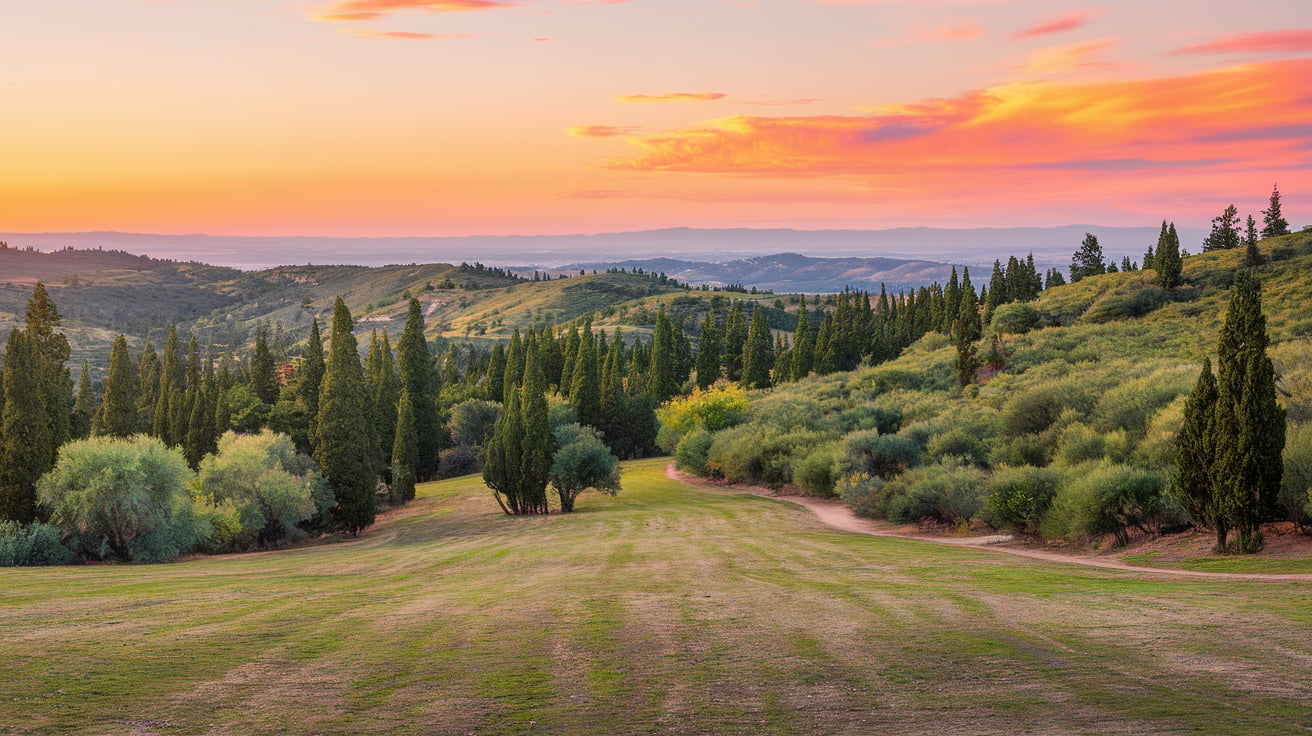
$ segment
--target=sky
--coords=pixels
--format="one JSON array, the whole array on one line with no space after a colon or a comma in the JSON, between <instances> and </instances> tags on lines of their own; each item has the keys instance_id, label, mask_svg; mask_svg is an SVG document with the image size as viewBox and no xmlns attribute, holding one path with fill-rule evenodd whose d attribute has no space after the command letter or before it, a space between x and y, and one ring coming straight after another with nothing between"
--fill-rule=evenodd
<instances>
[{"instance_id":1,"label":"sky","mask_svg":"<svg viewBox=\"0 0 1312 736\"><path fill-rule=\"evenodd\" d=\"M13 0L0 27L0 232L116 231L237 235L390 236L614 232L678 226L832 228L1046 226L1079 223L1137 227L1170 219L1201 228L1231 202L1258 219L1276 182L1294 225L1312 223L1312 4L1305 0L1064 2L1003 0Z\"/></svg>"}]
</instances>

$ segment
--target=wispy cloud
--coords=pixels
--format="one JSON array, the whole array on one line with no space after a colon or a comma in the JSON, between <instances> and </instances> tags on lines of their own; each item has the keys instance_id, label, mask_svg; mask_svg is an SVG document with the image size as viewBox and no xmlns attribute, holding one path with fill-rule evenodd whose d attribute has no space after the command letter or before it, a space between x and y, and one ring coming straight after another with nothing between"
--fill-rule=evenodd
<instances>
[{"instance_id":1,"label":"wispy cloud","mask_svg":"<svg viewBox=\"0 0 1312 736\"><path fill-rule=\"evenodd\" d=\"M641 126L583 125L568 128L568 135L580 138L604 138L631 135L641 130Z\"/></svg>"},{"instance_id":2,"label":"wispy cloud","mask_svg":"<svg viewBox=\"0 0 1312 736\"><path fill-rule=\"evenodd\" d=\"M749 100L741 101L737 104L756 106L780 106L807 105L819 102L821 98L796 98L792 99L783 99L777 100L767 99Z\"/></svg>"},{"instance_id":3,"label":"wispy cloud","mask_svg":"<svg viewBox=\"0 0 1312 736\"><path fill-rule=\"evenodd\" d=\"M1276 31L1238 34L1225 36L1206 43L1188 46L1175 50L1173 54L1217 54L1240 53L1298 53L1312 51L1312 29L1292 29Z\"/></svg>"},{"instance_id":4,"label":"wispy cloud","mask_svg":"<svg viewBox=\"0 0 1312 736\"><path fill-rule=\"evenodd\" d=\"M1059 18L1047 20L1036 25L1025 28L1013 34L1014 38L1020 40L1075 30L1087 25L1091 17L1086 13L1072 13Z\"/></svg>"},{"instance_id":5,"label":"wispy cloud","mask_svg":"<svg viewBox=\"0 0 1312 736\"><path fill-rule=\"evenodd\" d=\"M922 37L933 40L957 41L974 39L980 36L983 28L976 22L969 19L956 24L950 24L922 34Z\"/></svg>"},{"instance_id":6,"label":"wispy cloud","mask_svg":"<svg viewBox=\"0 0 1312 736\"><path fill-rule=\"evenodd\" d=\"M719 100L727 97L727 93L711 92L677 92L653 95L638 94L615 97L617 101L625 103L653 103L676 102L702 102Z\"/></svg>"},{"instance_id":7,"label":"wispy cloud","mask_svg":"<svg viewBox=\"0 0 1312 736\"><path fill-rule=\"evenodd\" d=\"M1116 44L1116 39L1102 39L1039 49L1032 53L1024 68L1027 74L1047 75L1064 73L1082 69L1115 68L1114 64L1097 59L1098 55Z\"/></svg>"},{"instance_id":8,"label":"wispy cloud","mask_svg":"<svg viewBox=\"0 0 1312 736\"><path fill-rule=\"evenodd\" d=\"M339 0L326 8L316 19L331 21L363 21L376 20L399 12L412 11L439 13L486 10L512 6L517 3L498 0Z\"/></svg>"},{"instance_id":9,"label":"wispy cloud","mask_svg":"<svg viewBox=\"0 0 1312 736\"><path fill-rule=\"evenodd\" d=\"M339 29L340 33L364 40L391 40L414 41L443 40L453 40L471 38L472 36L465 34L437 34L396 31L386 31L367 28L352 27Z\"/></svg>"}]
</instances>

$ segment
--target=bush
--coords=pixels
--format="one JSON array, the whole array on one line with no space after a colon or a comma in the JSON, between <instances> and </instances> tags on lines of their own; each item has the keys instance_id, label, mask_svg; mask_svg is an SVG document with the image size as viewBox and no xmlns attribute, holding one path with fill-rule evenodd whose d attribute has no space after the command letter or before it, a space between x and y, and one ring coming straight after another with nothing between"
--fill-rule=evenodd
<instances>
[{"instance_id":1,"label":"bush","mask_svg":"<svg viewBox=\"0 0 1312 736\"><path fill-rule=\"evenodd\" d=\"M784 429L804 428L809 429L819 429L822 421L822 411L820 403L814 400L784 393L769 394L753 402L750 407L751 415L757 423L774 425ZM712 432L717 430L710 428Z\"/></svg>"},{"instance_id":2,"label":"bush","mask_svg":"<svg viewBox=\"0 0 1312 736\"><path fill-rule=\"evenodd\" d=\"M908 522L930 519L950 523L973 518L983 507L983 488L984 472L977 468L949 460L939 464L914 469L886 485L884 491L888 495L887 518L894 521Z\"/></svg>"},{"instance_id":3,"label":"bush","mask_svg":"<svg viewBox=\"0 0 1312 736\"><path fill-rule=\"evenodd\" d=\"M1130 444L1124 429L1102 434L1081 423L1074 423L1061 431L1054 461L1064 465L1077 465L1084 462L1105 459L1121 463L1129 456Z\"/></svg>"},{"instance_id":4,"label":"bush","mask_svg":"<svg viewBox=\"0 0 1312 736\"><path fill-rule=\"evenodd\" d=\"M999 469L989 480L986 501L990 523L997 528L1004 528L1020 534L1037 534L1043 519L1051 506L1058 487L1058 476L1051 470L1029 466Z\"/></svg>"},{"instance_id":5,"label":"bush","mask_svg":"<svg viewBox=\"0 0 1312 736\"><path fill-rule=\"evenodd\" d=\"M757 483L777 486L792 482L792 465L817 444L832 439L830 435L806 430L784 431L774 427L750 424L735 427L716 433L708 453L707 466L710 472L733 482Z\"/></svg>"},{"instance_id":6,"label":"bush","mask_svg":"<svg viewBox=\"0 0 1312 736\"><path fill-rule=\"evenodd\" d=\"M657 445L665 452L673 451L683 436L700 427L712 433L741 424L749 419L748 402L744 390L735 384L715 386L705 390L695 390L689 396L672 400L657 410L660 427L657 437Z\"/></svg>"},{"instance_id":7,"label":"bush","mask_svg":"<svg viewBox=\"0 0 1312 736\"><path fill-rule=\"evenodd\" d=\"M1302 524L1312 515L1312 423L1292 423L1287 426L1286 442L1283 454L1284 469L1281 488L1280 501L1292 521Z\"/></svg>"},{"instance_id":8,"label":"bush","mask_svg":"<svg viewBox=\"0 0 1312 736\"><path fill-rule=\"evenodd\" d=\"M613 497L620 489L620 472L619 461L609 450L594 428L571 423L554 431L558 449L553 457L548 479L559 495L562 512L572 512L578 496L589 488Z\"/></svg>"},{"instance_id":9,"label":"bush","mask_svg":"<svg viewBox=\"0 0 1312 736\"><path fill-rule=\"evenodd\" d=\"M709 451L713 442L713 436L703 428L696 428L681 439L676 447L674 455L676 467L681 470L699 475L706 475L708 471L707 463Z\"/></svg>"},{"instance_id":10,"label":"bush","mask_svg":"<svg viewBox=\"0 0 1312 736\"><path fill-rule=\"evenodd\" d=\"M1093 398L1088 391L1069 380L1062 380L1037 386L1013 398L1007 405L1003 413L1003 421L1006 434L1010 437L1041 433L1053 426L1066 410L1073 410L1076 416L1086 415L1093 408Z\"/></svg>"},{"instance_id":11,"label":"bush","mask_svg":"<svg viewBox=\"0 0 1312 736\"><path fill-rule=\"evenodd\" d=\"M472 399L451 405L449 427L453 442L457 445L464 445L472 447L481 447L490 439L496 421L500 413L501 405L497 402Z\"/></svg>"},{"instance_id":12,"label":"bush","mask_svg":"<svg viewBox=\"0 0 1312 736\"><path fill-rule=\"evenodd\" d=\"M996 333L1016 334L1024 334L1039 326L1041 322L1041 316L1037 309L1031 304L1018 302L1000 305L995 309L990 325Z\"/></svg>"},{"instance_id":13,"label":"bush","mask_svg":"<svg viewBox=\"0 0 1312 736\"><path fill-rule=\"evenodd\" d=\"M477 450L467 445L458 445L439 452L438 474L439 479L443 479L468 475L478 472L481 468L480 456Z\"/></svg>"},{"instance_id":14,"label":"bush","mask_svg":"<svg viewBox=\"0 0 1312 736\"><path fill-rule=\"evenodd\" d=\"M1121 285L1111 290L1096 300L1082 316L1081 320L1087 323L1097 324L1143 316L1159 308L1171 300L1171 294L1157 286L1142 284Z\"/></svg>"},{"instance_id":15,"label":"bush","mask_svg":"<svg viewBox=\"0 0 1312 736\"><path fill-rule=\"evenodd\" d=\"M229 542L236 548L274 545L303 538L305 534L299 525L315 516L318 509L313 491L316 485L326 485L312 460L298 453L290 437L266 429L257 434L243 436L228 431L219 440L217 453L204 458L200 464L199 479L201 491L216 504L229 504L237 510L241 531Z\"/></svg>"},{"instance_id":16,"label":"bush","mask_svg":"<svg viewBox=\"0 0 1312 736\"><path fill-rule=\"evenodd\" d=\"M1178 398L1190 392L1197 373L1195 368L1191 367L1187 370L1173 369L1158 371L1143 378L1128 380L1111 387L1104 393L1093 412L1094 426L1103 432L1122 429L1134 437L1142 437L1146 430L1149 418Z\"/></svg>"},{"instance_id":17,"label":"bush","mask_svg":"<svg viewBox=\"0 0 1312 736\"><path fill-rule=\"evenodd\" d=\"M824 424L825 428L843 434L864 430L876 430L881 434L893 434L899 431L902 419L901 413L895 409L866 403L859 403L855 406L841 411L826 420Z\"/></svg>"},{"instance_id":18,"label":"bush","mask_svg":"<svg viewBox=\"0 0 1312 736\"><path fill-rule=\"evenodd\" d=\"M34 523L25 525L12 521L0 521L0 567L19 566L41 566L67 564L75 559L74 553L62 543L62 535L58 529L48 524Z\"/></svg>"},{"instance_id":19,"label":"bush","mask_svg":"<svg viewBox=\"0 0 1312 736\"><path fill-rule=\"evenodd\" d=\"M886 514L886 497L883 490L885 484L882 479L862 473L857 473L844 476L835 484L835 491L856 515L871 518L884 518Z\"/></svg>"},{"instance_id":20,"label":"bush","mask_svg":"<svg viewBox=\"0 0 1312 736\"><path fill-rule=\"evenodd\" d=\"M827 497L833 496L836 481L839 450L837 442L829 442L816 447L794 464L792 472L794 484L810 496Z\"/></svg>"},{"instance_id":21,"label":"bush","mask_svg":"<svg viewBox=\"0 0 1312 736\"><path fill-rule=\"evenodd\" d=\"M951 458L957 458L978 466L987 466L988 447L978 430L962 427L957 427L945 433L933 436L926 445L927 454L936 461Z\"/></svg>"},{"instance_id":22,"label":"bush","mask_svg":"<svg viewBox=\"0 0 1312 736\"><path fill-rule=\"evenodd\" d=\"M896 435L881 435L875 430L866 430L849 434L844 438L842 452L843 468L846 474L862 473L887 479L896 475L915 465L919 458L920 452L918 445L912 440Z\"/></svg>"},{"instance_id":23,"label":"bush","mask_svg":"<svg viewBox=\"0 0 1312 736\"><path fill-rule=\"evenodd\" d=\"M1158 474L1130 466L1103 461L1073 467L1064 473L1052 505L1042 525L1045 536L1080 541L1111 534L1118 546L1128 543L1130 527L1146 531L1144 525L1162 509L1162 479Z\"/></svg>"},{"instance_id":24,"label":"bush","mask_svg":"<svg viewBox=\"0 0 1312 736\"><path fill-rule=\"evenodd\" d=\"M61 447L55 467L38 482L38 499L51 512L50 521L72 539L83 553L96 558L114 557L122 560L165 561L194 549L208 532L196 515L188 490L193 477L180 450L166 448L160 440L140 435L128 439L99 437L71 442Z\"/></svg>"}]
</instances>

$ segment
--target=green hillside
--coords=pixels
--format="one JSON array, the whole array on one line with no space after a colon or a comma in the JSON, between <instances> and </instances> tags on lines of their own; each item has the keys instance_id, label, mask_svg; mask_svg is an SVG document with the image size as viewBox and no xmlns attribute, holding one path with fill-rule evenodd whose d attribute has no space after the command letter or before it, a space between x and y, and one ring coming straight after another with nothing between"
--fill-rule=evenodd
<instances>
[{"instance_id":1,"label":"green hillside","mask_svg":"<svg viewBox=\"0 0 1312 736\"><path fill-rule=\"evenodd\" d=\"M478 480L466 478L423 486L419 500L360 539L293 550L171 563L7 570L0 595L4 698L0 713L5 733L446 733L544 734L1125 733L1293 734L1305 732L1312 596L1304 583L1197 580L1051 564L987 552L833 531L796 506L753 497L697 491L662 476L663 459L627 465L624 489L617 498L587 496L576 514L518 520L503 516Z\"/></svg>"}]
</instances>

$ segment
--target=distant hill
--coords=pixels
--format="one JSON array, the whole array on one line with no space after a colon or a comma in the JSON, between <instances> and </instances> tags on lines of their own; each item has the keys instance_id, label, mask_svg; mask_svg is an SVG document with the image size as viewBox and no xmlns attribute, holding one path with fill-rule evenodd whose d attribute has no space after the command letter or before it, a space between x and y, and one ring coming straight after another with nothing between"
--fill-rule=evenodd
<instances>
[{"instance_id":1,"label":"distant hill","mask_svg":"<svg viewBox=\"0 0 1312 736\"><path fill-rule=\"evenodd\" d=\"M910 289L935 282L946 283L952 266L941 262L875 257L817 258L794 253L784 253L722 262L694 261L665 258L599 263L582 263L565 266L563 271L620 269L659 273L695 286L705 284L720 286L736 284L781 292L822 293L840 291L845 287L875 291L883 284L891 291Z\"/></svg>"},{"instance_id":2,"label":"distant hill","mask_svg":"<svg viewBox=\"0 0 1312 736\"><path fill-rule=\"evenodd\" d=\"M1034 253L1040 267L1066 266L1087 231L1097 235L1108 257L1140 257L1148 245L1157 242L1158 226L1128 228L1091 225L1005 228L900 228L877 230L711 229L680 228L618 233L518 236L410 237L381 238L277 237L142 234L109 232L57 233L0 233L0 239L16 247L34 246L47 251L67 247L120 249L168 258L256 270L289 264L338 264L379 266L388 264L478 261L500 265L556 267L572 263L637 259L659 256L713 261L732 260L785 252L819 257L902 258L988 266L999 255ZM1205 232L1182 226L1179 230L1183 246L1196 253Z\"/></svg>"}]
</instances>

